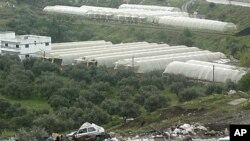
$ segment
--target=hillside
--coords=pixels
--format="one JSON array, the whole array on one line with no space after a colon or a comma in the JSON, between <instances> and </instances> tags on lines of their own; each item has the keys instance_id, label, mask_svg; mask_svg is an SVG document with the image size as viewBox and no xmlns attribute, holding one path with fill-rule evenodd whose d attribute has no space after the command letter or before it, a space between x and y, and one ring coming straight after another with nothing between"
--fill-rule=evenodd
<instances>
[{"instance_id":1,"label":"hillside","mask_svg":"<svg viewBox=\"0 0 250 141\"><path fill-rule=\"evenodd\" d=\"M16 31L17 34L34 34L51 36L53 42L60 42L86 40L104 40L111 41L114 43L140 41L144 41L162 43L167 43L171 45L177 45L182 44L190 46L195 46L213 51L220 51L228 55L231 55L238 59L242 59L241 64L244 65L250 64L245 61L246 58L240 56L248 56L250 40L247 29L242 36L237 36L225 34L219 34L196 31L191 31L191 34L182 34L186 31L182 29L160 28L147 25L139 25L115 23L109 23L90 20L75 16L59 15L51 15L45 14L42 10L45 6L58 4L67 5L79 6L84 4L116 7L120 4L120 0L113 0L112 2L94 3L94 0L88 3L84 2L52 1L43 0L38 2L30 3L24 0L25 1L16 4L15 8L9 7L1 8L0 30L9 30ZM203 1L198 1L188 10L192 13L195 9L199 9L198 13L206 15L209 18L219 20L224 20L228 22L233 22L237 24L240 32L249 26L249 14L241 14L244 13L249 13L249 9L235 6L216 5L213 7ZM177 6L181 6L182 1L174 1L170 1L170 5ZM154 4L162 5L166 5L166 2L156 0ZM144 0L143 4L153 4L153 1ZM138 1L130 1L136 3ZM116 6L112 6L112 4L116 4Z\"/></svg>"},{"instance_id":2,"label":"hillside","mask_svg":"<svg viewBox=\"0 0 250 141\"><path fill-rule=\"evenodd\" d=\"M12 136L23 131L30 133L30 129L38 127L41 131L65 133L76 129L85 121L93 122L102 125L107 129L125 135L135 135L152 130L151 125L157 129L166 128L183 123L201 123L215 130L222 130L232 123L250 123L250 101L234 106L227 103L238 98L249 98L249 75L237 85L230 83L222 84L202 83L189 80L180 76L162 77L162 72L154 72L142 75L135 74L129 71L116 71L101 67L70 66L61 69L59 66L38 60L27 60L21 63L18 58L7 56L0 56L0 137ZM41 10L48 5L69 5L73 6L90 5L112 7L117 7L123 2L119 0L73 0L69 1L61 0L2 0L0 4L0 31L12 30L19 34L34 34L51 36L53 42L81 41L92 40L106 40L114 43L143 41L176 45L183 44L213 51L220 51L241 61L237 65L250 67L250 36L248 28L250 27L250 9L236 6L215 5L207 3L203 0L199 0L187 10L191 13L197 11L207 18L236 23L239 29L239 34L226 33L222 34L198 31L157 27L150 25L119 23L109 23L102 21L95 21L76 16L46 14ZM171 0L167 3L162 0L130 0L131 3L167 5L180 7L187 0ZM245 91L232 95L226 94L232 89ZM135 117L134 121L124 123L124 119Z\"/></svg>"}]
</instances>

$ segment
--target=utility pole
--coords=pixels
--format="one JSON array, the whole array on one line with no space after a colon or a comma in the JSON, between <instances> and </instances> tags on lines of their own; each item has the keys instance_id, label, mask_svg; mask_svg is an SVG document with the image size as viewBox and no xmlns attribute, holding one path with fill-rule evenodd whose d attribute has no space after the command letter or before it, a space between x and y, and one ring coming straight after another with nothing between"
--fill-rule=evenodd
<instances>
[{"instance_id":1,"label":"utility pole","mask_svg":"<svg viewBox=\"0 0 250 141\"><path fill-rule=\"evenodd\" d=\"M134 73L134 56L132 56L132 70Z\"/></svg>"},{"instance_id":2,"label":"utility pole","mask_svg":"<svg viewBox=\"0 0 250 141\"><path fill-rule=\"evenodd\" d=\"M215 70L215 66L213 64L213 83L214 81Z\"/></svg>"},{"instance_id":3,"label":"utility pole","mask_svg":"<svg viewBox=\"0 0 250 141\"><path fill-rule=\"evenodd\" d=\"M45 61L45 51L43 51L43 61Z\"/></svg>"}]
</instances>

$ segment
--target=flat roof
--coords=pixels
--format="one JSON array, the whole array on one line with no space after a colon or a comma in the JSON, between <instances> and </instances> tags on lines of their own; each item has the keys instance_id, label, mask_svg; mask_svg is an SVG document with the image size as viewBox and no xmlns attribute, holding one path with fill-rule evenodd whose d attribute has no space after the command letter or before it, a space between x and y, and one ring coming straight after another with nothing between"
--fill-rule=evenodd
<instances>
[{"instance_id":1,"label":"flat roof","mask_svg":"<svg viewBox=\"0 0 250 141\"><path fill-rule=\"evenodd\" d=\"M16 32L10 31L0 31L0 34L7 33L14 33Z\"/></svg>"},{"instance_id":2,"label":"flat roof","mask_svg":"<svg viewBox=\"0 0 250 141\"><path fill-rule=\"evenodd\" d=\"M16 35L16 39L25 39L23 40L28 39L30 38L28 37L39 38L50 38L52 37L46 36L32 35Z\"/></svg>"}]
</instances>

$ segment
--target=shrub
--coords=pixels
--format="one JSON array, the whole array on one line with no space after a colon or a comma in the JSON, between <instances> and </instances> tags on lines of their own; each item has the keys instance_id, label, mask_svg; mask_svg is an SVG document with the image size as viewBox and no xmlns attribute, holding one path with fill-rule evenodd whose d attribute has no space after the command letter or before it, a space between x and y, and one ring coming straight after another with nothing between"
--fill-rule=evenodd
<instances>
[{"instance_id":1,"label":"shrub","mask_svg":"<svg viewBox=\"0 0 250 141\"><path fill-rule=\"evenodd\" d=\"M201 90L197 89L199 88L192 87L191 88L187 88L183 90L183 91L179 93L179 99L181 102L185 101L189 101L194 99L196 98L204 95Z\"/></svg>"},{"instance_id":2,"label":"shrub","mask_svg":"<svg viewBox=\"0 0 250 141\"><path fill-rule=\"evenodd\" d=\"M238 88L243 91L248 92L250 89L250 73L246 73L248 74L244 75L238 83Z\"/></svg>"},{"instance_id":3,"label":"shrub","mask_svg":"<svg viewBox=\"0 0 250 141\"><path fill-rule=\"evenodd\" d=\"M144 106L146 110L150 111L151 112L156 110L160 108L162 108L168 105L168 101L169 101L165 96L161 95L151 95L151 96L147 98L145 102L145 106Z\"/></svg>"},{"instance_id":4,"label":"shrub","mask_svg":"<svg viewBox=\"0 0 250 141\"><path fill-rule=\"evenodd\" d=\"M217 94L221 94L223 92L224 88L224 86L219 84L212 84L208 85L208 86L205 92L206 95L215 94L213 93Z\"/></svg>"}]
</instances>

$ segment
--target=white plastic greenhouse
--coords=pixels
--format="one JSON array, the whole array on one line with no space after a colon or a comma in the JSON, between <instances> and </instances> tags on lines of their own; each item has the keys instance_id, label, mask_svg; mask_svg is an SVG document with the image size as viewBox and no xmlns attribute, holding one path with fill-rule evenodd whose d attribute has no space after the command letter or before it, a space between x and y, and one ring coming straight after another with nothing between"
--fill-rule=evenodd
<instances>
[{"instance_id":1,"label":"white plastic greenhouse","mask_svg":"<svg viewBox=\"0 0 250 141\"><path fill-rule=\"evenodd\" d=\"M200 64L196 64L187 62L181 62L175 61L167 65L167 66L164 72L164 74L181 74L187 77L194 79L206 81L225 82L228 80L232 80L231 81L236 83L240 80L242 76L246 74L246 72L241 70L229 69L231 68L218 67L221 65L216 65L213 69L213 66L209 65Z\"/></svg>"},{"instance_id":2,"label":"white plastic greenhouse","mask_svg":"<svg viewBox=\"0 0 250 141\"><path fill-rule=\"evenodd\" d=\"M147 5L132 5L122 4L119 9L104 7L84 6L80 7L62 6L58 5L54 6L48 6L44 8L44 11L51 13L61 13L66 14L81 15L87 18L94 19L101 19L107 21L114 21L134 23L146 23L158 25L159 24L163 25L170 27L178 27L194 29L199 30L209 30L221 32L238 30L235 24L231 23L211 20L191 18L189 18L189 14L185 12L181 12L173 7L166 7ZM125 8L129 6L131 8Z\"/></svg>"},{"instance_id":3,"label":"white plastic greenhouse","mask_svg":"<svg viewBox=\"0 0 250 141\"><path fill-rule=\"evenodd\" d=\"M172 50L175 50L181 48L188 48L185 46L171 46L164 44L157 44L155 45L149 45L141 47L131 47L123 49L112 51L111 49L111 51L107 53L97 54L85 56L83 56L87 59L94 59L99 57L103 57L108 56L106 57L117 55L121 55L134 53L134 54L143 52L154 51ZM190 50L192 50L191 48Z\"/></svg>"},{"instance_id":4,"label":"white plastic greenhouse","mask_svg":"<svg viewBox=\"0 0 250 141\"><path fill-rule=\"evenodd\" d=\"M108 45L112 45L112 43L111 42L95 41L90 41L86 42L76 42L60 43L53 43L52 46L52 50L57 50L66 49L81 48L88 47L97 46Z\"/></svg>"},{"instance_id":5,"label":"white plastic greenhouse","mask_svg":"<svg viewBox=\"0 0 250 141\"><path fill-rule=\"evenodd\" d=\"M92 19L98 19L111 20L122 21L141 22L150 22L150 23L154 22L156 17L162 16L189 17L188 13L184 12L180 12L160 11L155 11L139 9L119 9L103 7L85 6L78 7L64 6L57 5L55 6L48 6L44 8L44 11L52 13L60 13L67 14L80 15L85 16Z\"/></svg>"},{"instance_id":6,"label":"white plastic greenhouse","mask_svg":"<svg viewBox=\"0 0 250 141\"><path fill-rule=\"evenodd\" d=\"M65 6L59 5L55 5L57 6L47 6L43 9L45 12L56 13L69 14L73 14L78 15L85 16L88 10L80 9L79 7Z\"/></svg>"},{"instance_id":7,"label":"white plastic greenhouse","mask_svg":"<svg viewBox=\"0 0 250 141\"><path fill-rule=\"evenodd\" d=\"M96 56L100 56L100 54L116 54L118 52L127 53L125 52L131 51L142 50L154 48L158 48L162 47L158 45L154 44L138 44L136 45L122 45L104 46L97 48L91 48L86 50L72 51L67 52L53 53L54 54L61 55L78 54L83 54L87 55L92 54ZM162 46L167 47L169 46L167 45L162 45ZM88 53L90 54L87 54Z\"/></svg>"},{"instance_id":8,"label":"white plastic greenhouse","mask_svg":"<svg viewBox=\"0 0 250 141\"><path fill-rule=\"evenodd\" d=\"M153 57L149 57L148 59L144 58L145 59L136 58L134 59L134 63L132 59L120 60L116 62L115 69L124 68L129 68L134 67L137 72L139 73L143 73L152 71L157 70L164 70L168 64L174 61L185 61L192 60L211 61L221 59L227 57L222 53L218 52L200 51L196 51L198 52L181 53L169 55L160 55L155 58Z\"/></svg>"},{"instance_id":9,"label":"white plastic greenhouse","mask_svg":"<svg viewBox=\"0 0 250 141\"><path fill-rule=\"evenodd\" d=\"M212 66L224 68L231 69L240 69L240 67L238 67L230 65L223 64L210 62L201 61L195 60L190 60L186 62L188 63L202 65Z\"/></svg>"},{"instance_id":10,"label":"white plastic greenhouse","mask_svg":"<svg viewBox=\"0 0 250 141\"><path fill-rule=\"evenodd\" d=\"M126 46L124 47L129 46L137 46L135 45L139 46L152 45L154 44L150 44L146 42L138 42L134 43L130 43L122 44L124 43L118 44L109 44L105 45L107 44L100 45L98 44L94 46L90 45L91 46L81 45L76 47L70 48L60 49L48 51L48 53L65 53L76 52L80 52L86 50L96 50L104 48L104 49L110 47L110 48L113 47L121 47Z\"/></svg>"},{"instance_id":11,"label":"white plastic greenhouse","mask_svg":"<svg viewBox=\"0 0 250 141\"><path fill-rule=\"evenodd\" d=\"M115 66L115 62L121 59L123 59L135 57L140 57L153 56L164 55L178 53L188 52L192 52L200 50L200 49L193 47L194 48L189 47L191 48L185 47L187 48L172 48L152 49L145 50L131 51L123 53L122 52L118 53L102 55L98 57L94 57L91 59L92 57L84 57L90 62L91 62L95 61L98 67L99 66L104 65L108 67L113 67Z\"/></svg>"},{"instance_id":12,"label":"white plastic greenhouse","mask_svg":"<svg viewBox=\"0 0 250 141\"><path fill-rule=\"evenodd\" d=\"M248 0L205 0L208 2L221 4L232 5L242 6L246 7L250 7L250 1Z\"/></svg>"},{"instance_id":13,"label":"white plastic greenhouse","mask_svg":"<svg viewBox=\"0 0 250 141\"><path fill-rule=\"evenodd\" d=\"M159 11L168 11L175 12L179 12L181 11L180 8L174 7L168 7L149 5L143 5L127 4L123 4L119 6L119 9L135 9L144 10Z\"/></svg>"},{"instance_id":14,"label":"white plastic greenhouse","mask_svg":"<svg viewBox=\"0 0 250 141\"><path fill-rule=\"evenodd\" d=\"M147 60L160 59L168 57L175 57L189 55L194 55L204 53L212 53L209 51L205 50L202 50L198 51L191 52L179 53L170 54L162 55L152 56L142 57L134 58L135 63L136 61ZM117 63L118 67L119 66L119 62L121 61L122 62L130 62L133 60L129 59L123 59L125 60L119 60ZM181 49L181 46L173 46L176 47L180 47ZM121 64L122 66L122 63Z\"/></svg>"},{"instance_id":15,"label":"white plastic greenhouse","mask_svg":"<svg viewBox=\"0 0 250 141\"><path fill-rule=\"evenodd\" d=\"M55 50L48 51L47 53L52 54L68 54L76 52L77 53L85 52L90 51L107 51L109 49L125 48L129 47L133 48L131 47L138 47L152 45L157 45L155 44L144 42L137 42L135 43L127 43L115 44L105 45L89 46L83 46L76 48L63 49Z\"/></svg>"},{"instance_id":16,"label":"white plastic greenhouse","mask_svg":"<svg viewBox=\"0 0 250 141\"><path fill-rule=\"evenodd\" d=\"M235 24L231 23L224 22L211 20L204 19L200 19L185 17L179 17L161 16L163 17L159 17L159 24L169 26L176 27L180 27L193 29L202 30L210 30L222 32L228 31L232 31L237 30L237 28Z\"/></svg>"},{"instance_id":17,"label":"white plastic greenhouse","mask_svg":"<svg viewBox=\"0 0 250 141\"><path fill-rule=\"evenodd\" d=\"M87 56L101 56L109 54L113 54L111 55L117 54L117 52L125 54L129 52L139 52L143 50L150 49L155 49L165 47L169 47L169 46L165 44L166 45L149 44L147 45L141 45L125 46L118 48L120 47L115 47L99 49L95 50L88 50L80 52L67 53L63 54L62 53L60 54L55 55L56 58L58 58L62 59L62 65L68 65L73 63L75 61L73 60L81 57L81 58Z\"/></svg>"}]
</instances>

